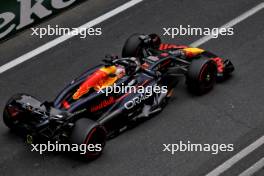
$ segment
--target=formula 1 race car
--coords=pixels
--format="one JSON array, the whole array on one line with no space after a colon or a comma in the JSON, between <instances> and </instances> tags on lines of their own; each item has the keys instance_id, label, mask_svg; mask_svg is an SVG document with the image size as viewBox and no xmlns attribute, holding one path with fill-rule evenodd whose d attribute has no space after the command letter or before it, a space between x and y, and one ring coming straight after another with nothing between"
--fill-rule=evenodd
<instances>
[{"instance_id":1,"label":"formula 1 race car","mask_svg":"<svg viewBox=\"0 0 264 176\"><path fill-rule=\"evenodd\" d=\"M3 121L10 129L22 135L30 143L34 143L46 141L75 144L101 144L101 150L88 151L83 157L90 158L96 158L101 154L105 145L106 139L111 138L132 124L150 117L163 109L172 95L174 88L178 81L180 76L185 76L187 87L195 93L202 94L207 92L212 89L217 80L223 80L227 78L234 69L232 63L228 60L223 59L207 51L197 48L161 43L160 37L155 34L145 35L137 34L133 34L126 41L122 51L122 57L108 56L104 59L102 63L88 70L75 79L58 94L54 101L50 102L41 102L32 96L25 94L17 94L8 100L3 113ZM134 91L130 91L108 92L113 86L134 87ZM145 92L136 91L143 87Z\"/></svg>"}]
</instances>

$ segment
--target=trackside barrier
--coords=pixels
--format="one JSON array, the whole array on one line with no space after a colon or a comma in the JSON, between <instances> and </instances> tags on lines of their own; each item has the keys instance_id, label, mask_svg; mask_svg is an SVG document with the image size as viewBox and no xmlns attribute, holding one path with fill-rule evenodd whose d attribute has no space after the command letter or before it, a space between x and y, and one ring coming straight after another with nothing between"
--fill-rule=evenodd
<instances>
[{"instance_id":1,"label":"trackside barrier","mask_svg":"<svg viewBox=\"0 0 264 176\"><path fill-rule=\"evenodd\" d=\"M64 9L84 0L1 0L0 3L0 41L1 41L18 32L41 21L50 16L56 14Z\"/></svg>"}]
</instances>

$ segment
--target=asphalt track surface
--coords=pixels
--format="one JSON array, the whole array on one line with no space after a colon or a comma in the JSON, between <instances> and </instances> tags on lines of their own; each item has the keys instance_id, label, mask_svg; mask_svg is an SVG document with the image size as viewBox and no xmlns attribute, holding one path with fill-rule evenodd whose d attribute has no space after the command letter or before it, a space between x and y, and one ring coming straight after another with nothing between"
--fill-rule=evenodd
<instances>
[{"instance_id":1,"label":"asphalt track surface","mask_svg":"<svg viewBox=\"0 0 264 176\"><path fill-rule=\"evenodd\" d=\"M234 63L236 70L232 78L223 83L217 85L210 93L199 97L189 94L183 82L177 86L174 100L157 116L133 129L126 132L108 142L102 156L93 162L86 163L62 154L50 153L43 155L31 152L21 139L12 134L1 122L0 127L0 175L16 175L24 176L33 175L42 176L55 175L59 176L66 175L83 176L92 175L96 176L107 175L148 175L159 176L163 175L194 176L205 175L263 135L264 113L263 103L264 71L263 49L264 39L264 25L263 21L264 9L234 26L235 35L211 40L200 46L221 56L230 59ZM121 13L98 25L104 31L102 36L83 39L76 37L72 38L20 65L7 71L0 75L0 101L1 113L7 99L16 92L25 92L33 95L43 100L52 100L56 95L68 82L88 68L98 63L103 58L105 53L119 53L126 38L132 33L138 32L163 34L162 27L172 27L180 24L201 27L219 27L263 1L236 0L232 1L214 0L181 1L169 0L146 0L141 3ZM125 0L116 0L108 1L98 0L85 2L42 23L39 27L51 24L58 24L65 27L77 27L126 2ZM49 41L55 37L46 37L42 39L30 36L31 31L27 30L5 42L0 44L0 66L24 54ZM201 152L179 152L173 155L162 151L164 143L176 143L180 140L189 141L193 143L233 143L236 151L217 155ZM262 145L223 173L223 175L233 176L238 175L263 158L264 149ZM167 42L183 44L189 44L199 39L202 36L184 36L173 39L165 36L161 38ZM254 174L258 176L264 176L263 167Z\"/></svg>"}]
</instances>

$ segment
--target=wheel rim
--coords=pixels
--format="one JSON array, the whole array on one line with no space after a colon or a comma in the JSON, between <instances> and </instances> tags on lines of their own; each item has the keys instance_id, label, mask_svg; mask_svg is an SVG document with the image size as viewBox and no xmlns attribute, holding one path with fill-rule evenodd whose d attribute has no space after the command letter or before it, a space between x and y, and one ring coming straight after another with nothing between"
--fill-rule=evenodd
<instances>
[{"instance_id":1,"label":"wheel rim","mask_svg":"<svg viewBox=\"0 0 264 176\"><path fill-rule=\"evenodd\" d=\"M95 144L100 144L101 146L101 150L99 151L87 151L86 155L88 158L95 157L101 154L105 145L105 130L101 127L96 127L91 130L91 131L87 136L84 143L88 146L90 144L97 145Z\"/></svg>"},{"instance_id":2,"label":"wheel rim","mask_svg":"<svg viewBox=\"0 0 264 176\"><path fill-rule=\"evenodd\" d=\"M200 82L202 87L206 89L210 88L214 85L215 81L215 76L216 72L215 71L215 67L211 66L207 64L208 65L206 65L202 68L201 73L199 77Z\"/></svg>"}]
</instances>

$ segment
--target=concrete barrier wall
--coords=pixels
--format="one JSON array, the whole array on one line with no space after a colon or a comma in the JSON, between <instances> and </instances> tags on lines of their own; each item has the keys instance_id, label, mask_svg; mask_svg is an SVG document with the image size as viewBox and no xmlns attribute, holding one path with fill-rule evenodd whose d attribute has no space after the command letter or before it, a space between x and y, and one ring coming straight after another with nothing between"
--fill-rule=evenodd
<instances>
[{"instance_id":1,"label":"concrete barrier wall","mask_svg":"<svg viewBox=\"0 0 264 176\"><path fill-rule=\"evenodd\" d=\"M44 19L61 11L64 9L84 0L0 0L0 41L7 38L13 34L18 32L24 29L33 24L38 23Z\"/></svg>"}]
</instances>

